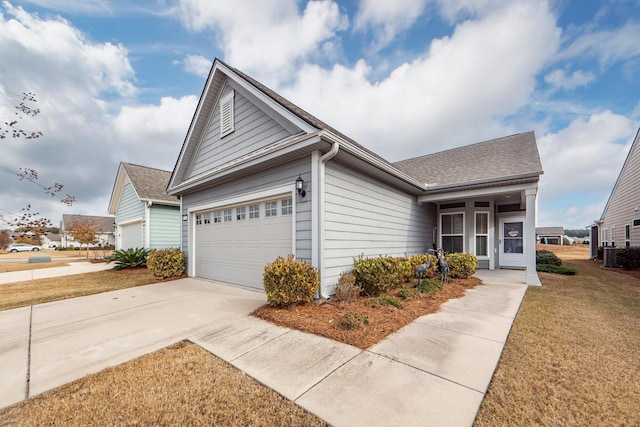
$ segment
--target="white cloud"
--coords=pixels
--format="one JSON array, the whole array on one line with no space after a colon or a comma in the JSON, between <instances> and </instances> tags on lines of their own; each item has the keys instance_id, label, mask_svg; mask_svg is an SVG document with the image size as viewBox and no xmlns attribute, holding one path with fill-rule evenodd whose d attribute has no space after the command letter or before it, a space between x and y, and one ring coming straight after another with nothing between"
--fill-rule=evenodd
<instances>
[{"instance_id":1,"label":"white cloud","mask_svg":"<svg viewBox=\"0 0 640 427\"><path fill-rule=\"evenodd\" d=\"M199 55L187 55L183 61L185 71L192 74L205 78L207 77L212 65L212 60Z\"/></svg>"},{"instance_id":2,"label":"white cloud","mask_svg":"<svg viewBox=\"0 0 640 427\"><path fill-rule=\"evenodd\" d=\"M537 2L525 3L510 3L479 20L468 20L458 25L451 37L434 40L423 57L399 66L381 81L372 84L368 79L370 68L362 59L352 68L337 65L328 70L315 65L306 65L297 72L295 83L282 91L283 95L376 152L391 160L398 160L503 135L509 131L501 121L504 115L515 114L528 103L536 84L536 76L554 54L559 45L560 31L555 25L555 19L545 5Z\"/></svg>"},{"instance_id":3,"label":"white cloud","mask_svg":"<svg viewBox=\"0 0 640 427\"><path fill-rule=\"evenodd\" d=\"M609 111L604 111L585 118L577 118L567 127L556 133L550 133L537 138L544 171L540 186L542 200L549 202L560 199L577 192L589 193L593 195L610 193L628 152L634 133L634 126L629 118Z\"/></svg>"},{"instance_id":4,"label":"white cloud","mask_svg":"<svg viewBox=\"0 0 640 427\"><path fill-rule=\"evenodd\" d=\"M567 75L566 71L561 69L557 69L547 74L544 78L545 82L549 83L555 89L573 90L578 87L587 85L595 79L594 73L586 72L580 70L576 71L569 75Z\"/></svg>"},{"instance_id":5,"label":"white cloud","mask_svg":"<svg viewBox=\"0 0 640 427\"><path fill-rule=\"evenodd\" d=\"M84 0L80 1L76 0L25 0L26 2L52 10L69 12L72 13L79 13L100 14L111 13L112 9L109 0Z\"/></svg>"},{"instance_id":6,"label":"white cloud","mask_svg":"<svg viewBox=\"0 0 640 427\"><path fill-rule=\"evenodd\" d=\"M173 168L186 134L198 101L196 96L192 95L177 99L169 97L163 97L159 105L124 106L116 118L114 124L119 139L125 142L120 148L122 160L138 163L144 160L143 166L151 166L169 170Z\"/></svg>"},{"instance_id":7,"label":"white cloud","mask_svg":"<svg viewBox=\"0 0 640 427\"><path fill-rule=\"evenodd\" d=\"M636 23L629 23L620 28L599 31L587 32L577 38L563 51L559 57L560 59L583 58L597 58L602 67L608 67L617 62L626 60L640 56L640 28L640 24Z\"/></svg>"},{"instance_id":8,"label":"white cloud","mask_svg":"<svg viewBox=\"0 0 640 427\"><path fill-rule=\"evenodd\" d=\"M218 44L224 53L225 60L268 84L276 82L283 76L289 75L297 64L313 56L333 42L336 33L346 28L349 20L340 13L338 5L331 0L309 1L301 14L295 0L275 0L220 2L212 2L208 0L180 0L177 11L185 26L197 31L213 29L219 37Z\"/></svg>"},{"instance_id":9,"label":"white cloud","mask_svg":"<svg viewBox=\"0 0 640 427\"><path fill-rule=\"evenodd\" d=\"M371 28L375 35L376 40L374 44L377 49L385 46L395 38L397 34L407 30L412 27L417 20L424 12L426 7L430 0L400 0L390 1L368 0L360 0L357 14L354 20L354 30L361 31Z\"/></svg>"}]
</instances>

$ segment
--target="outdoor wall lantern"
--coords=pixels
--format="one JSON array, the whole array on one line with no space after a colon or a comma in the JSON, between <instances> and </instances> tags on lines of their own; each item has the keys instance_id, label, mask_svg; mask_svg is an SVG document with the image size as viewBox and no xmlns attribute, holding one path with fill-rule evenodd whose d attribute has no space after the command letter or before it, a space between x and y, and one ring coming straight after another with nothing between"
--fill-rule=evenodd
<instances>
[{"instance_id":1,"label":"outdoor wall lantern","mask_svg":"<svg viewBox=\"0 0 640 427\"><path fill-rule=\"evenodd\" d=\"M299 176L295 182L295 187L299 195L304 198L306 196L306 192L305 191L303 188L304 182L300 175Z\"/></svg>"},{"instance_id":2,"label":"outdoor wall lantern","mask_svg":"<svg viewBox=\"0 0 640 427\"><path fill-rule=\"evenodd\" d=\"M184 214L186 215L182 215L182 219L183 221L187 221L188 219L188 215Z\"/></svg>"}]
</instances>

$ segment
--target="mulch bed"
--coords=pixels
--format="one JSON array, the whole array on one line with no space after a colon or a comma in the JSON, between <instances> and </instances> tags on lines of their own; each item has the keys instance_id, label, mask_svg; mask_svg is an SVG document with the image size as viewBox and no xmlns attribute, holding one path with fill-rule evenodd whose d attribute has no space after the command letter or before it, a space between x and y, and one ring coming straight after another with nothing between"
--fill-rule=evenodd
<instances>
[{"instance_id":1,"label":"mulch bed","mask_svg":"<svg viewBox=\"0 0 640 427\"><path fill-rule=\"evenodd\" d=\"M404 300L399 297L400 288L389 293L401 302L402 308L398 308L392 305L384 305L376 304L376 297L360 297L354 302L349 303L333 302L323 302L319 304L296 305L286 308L273 307L265 305L255 310L252 314L257 317L285 327L315 334L364 349L376 344L390 334L411 323L417 318L427 314L438 312L442 304L450 299L463 297L466 289L474 287L482 283L478 278L473 277L468 279L455 279L444 285L442 289L428 293L423 293ZM340 326L341 320L348 313L358 313L368 320L368 324L362 324L359 328L345 329Z\"/></svg>"}]
</instances>

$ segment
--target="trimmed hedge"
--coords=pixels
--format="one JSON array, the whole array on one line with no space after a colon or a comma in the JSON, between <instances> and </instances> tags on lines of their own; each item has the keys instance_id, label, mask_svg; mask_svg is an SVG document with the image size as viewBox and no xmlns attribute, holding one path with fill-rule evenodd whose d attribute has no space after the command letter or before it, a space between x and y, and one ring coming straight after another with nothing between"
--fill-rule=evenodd
<instances>
[{"instance_id":1,"label":"trimmed hedge","mask_svg":"<svg viewBox=\"0 0 640 427\"><path fill-rule=\"evenodd\" d=\"M557 274L568 275L574 275L578 272L572 268L559 266L550 264L537 264L536 269L537 271Z\"/></svg>"},{"instance_id":2,"label":"trimmed hedge","mask_svg":"<svg viewBox=\"0 0 640 427\"><path fill-rule=\"evenodd\" d=\"M162 279L181 276L184 273L185 267L184 263L185 259L184 253L178 249L173 248L169 249L151 250L147 258L147 266L150 272L157 278Z\"/></svg>"},{"instance_id":3,"label":"trimmed hedge","mask_svg":"<svg viewBox=\"0 0 640 427\"><path fill-rule=\"evenodd\" d=\"M294 304L311 302L320 284L317 269L307 262L295 260L293 255L289 255L287 259L279 257L271 263L265 266L263 274L263 283L268 303L273 306L285 307Z\"/></svg>"},{"instance_id":4,"label":"trimmed hedge","mask_svg":"<svg viewBox=\"0 0 640 427\"><path fill-rule=\"evenodd\" d=\"M626 269L634 270L636 269L640 269L640 247L623 247L615 250L616 258L616 262L621 266Z\"/></svg>"},{"instance_id":5,"label":"trimmed hedge","mask_svg":"<svg viewBox=\"0 0 640 427\"><path fill-rule=\"evenodd\" d=\"M562 260L558 257L553 252L546 250L536 250L536 264L542 264L560 266L562 265Z\"/></svg>"},{"instance_id":6,"label":"trimmed hedge","mask_svg":"<svg viewBox=\"0 0 640 427\"><path fill-rule=\"evenodd\" d=\"M449 276L453 278L460 278L465 279L471 277L475 273L478 266L477 257L471 254L463 253L451 253L446 256L445 260L448 264L450 269Z\"/></svg>"}]
</instances>

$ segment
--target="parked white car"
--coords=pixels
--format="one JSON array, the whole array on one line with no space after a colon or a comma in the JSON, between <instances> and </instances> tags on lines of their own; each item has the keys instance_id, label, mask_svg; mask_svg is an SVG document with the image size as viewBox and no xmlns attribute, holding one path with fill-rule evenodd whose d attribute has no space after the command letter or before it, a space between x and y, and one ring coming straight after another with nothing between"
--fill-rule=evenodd
<instances>
[{"instance_id":1,"label":"parked white car","mask_svg":"<svg viewBox=\"0 0 640 427\"><path fill-rule=\"evenodd\" d=\"M29 244L15 243L17 244L12 244L7 248L6 252L10 252L14 253L26 251L41 251L42 247Z\"/></svg>"}]
</instances>

